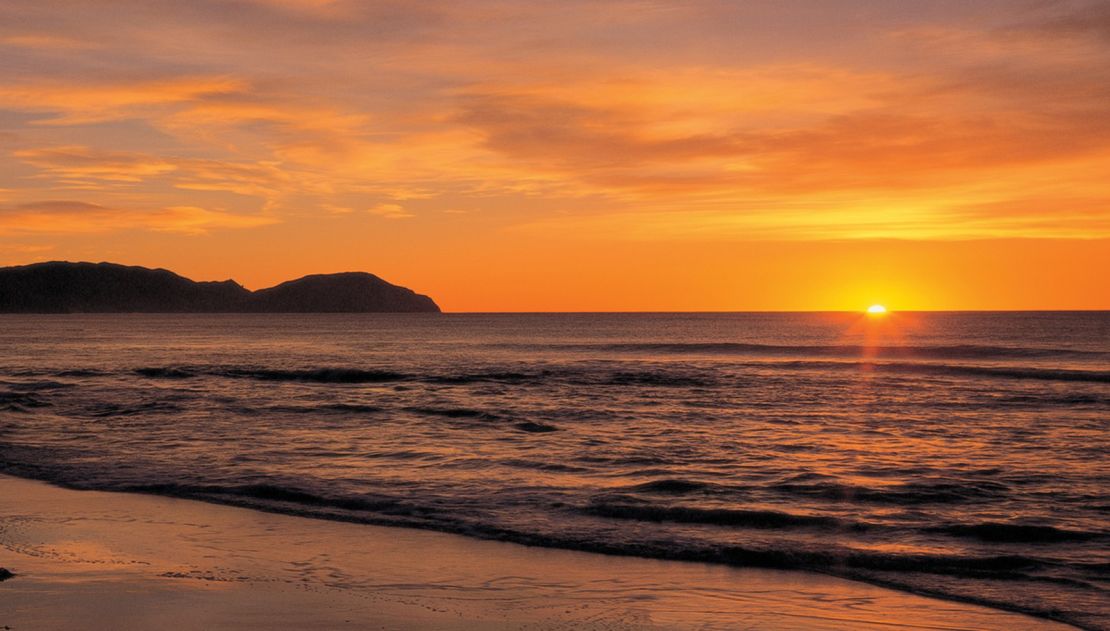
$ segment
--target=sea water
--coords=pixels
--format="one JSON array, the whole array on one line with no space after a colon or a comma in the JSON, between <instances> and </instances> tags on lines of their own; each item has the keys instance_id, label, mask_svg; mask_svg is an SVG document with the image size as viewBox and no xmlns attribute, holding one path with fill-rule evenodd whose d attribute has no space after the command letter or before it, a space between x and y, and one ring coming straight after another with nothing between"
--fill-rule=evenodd
<instances>
[{"instance_id":1,"label":"sea water","mask_svg":"<svg viewBox=\"0 0 1110 631\"><path fill-rule=\"evenodd\" d=\"M1063 620L1093 629L1110 625L1110 312L1013 313L617 314L88 315L0 316L0 470L74 487L167 494L321 518L442 530L478 537L615 554L816 571Z\"/></svg>"}]
</instances>

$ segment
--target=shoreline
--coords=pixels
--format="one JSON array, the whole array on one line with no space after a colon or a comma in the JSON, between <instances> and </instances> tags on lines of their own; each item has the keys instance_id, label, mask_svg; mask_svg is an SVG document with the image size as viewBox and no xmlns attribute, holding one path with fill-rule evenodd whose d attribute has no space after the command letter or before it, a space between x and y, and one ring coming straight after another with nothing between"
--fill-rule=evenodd
<instances>
[{"instance_id":1,"label":"shoreline","mask_svg":"<svg viewBox=\"0 0 1110 631\"><path fill-rule=\"evenodd\" d=\"M613 556L484 540L431 531L320 520L197 501L142 494L69 490L39 481L0 475L0 565L16 575L0 584L0 624L15 629L69 628L77 619L86 630L196 626L208 629L272 628L276 627L424 629L840 629L973 629L977 630L1074 629L1068 625L995 609L928 597L814 573Z\"/></svg>"}]
</instances>

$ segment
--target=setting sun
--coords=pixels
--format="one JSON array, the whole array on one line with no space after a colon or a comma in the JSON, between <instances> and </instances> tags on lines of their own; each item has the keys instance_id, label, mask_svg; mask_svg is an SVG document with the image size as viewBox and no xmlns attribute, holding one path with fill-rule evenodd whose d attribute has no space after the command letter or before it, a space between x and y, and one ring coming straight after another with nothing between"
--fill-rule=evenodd
<instances>
[{"instance_id":1,"label":"setting sun","mask_svg":"<svg viewBox=\"0 0 1110 631\"><path fill-rule=\"evenodd\" d=\"M869 307L868 306L867 313L871 315L883 315L887 313L887 309L884 305L876 304Z\"/></svg>"}]
</instances>

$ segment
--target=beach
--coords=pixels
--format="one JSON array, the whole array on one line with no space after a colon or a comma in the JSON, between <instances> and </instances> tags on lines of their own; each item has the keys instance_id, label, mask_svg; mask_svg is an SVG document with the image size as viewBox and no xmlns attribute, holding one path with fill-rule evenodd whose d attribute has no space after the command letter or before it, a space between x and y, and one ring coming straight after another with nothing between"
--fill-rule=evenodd
<instances>
[{"instance_id":1,"label":"beach","mask_svg":"<svg viewBox=\"0 0 1110 631\"><path fill-rule=\"evenodd\" d=\"M717 565L608 556L481 540L421 530L335 522L141 494L67 490L41 482L3 476L0 480L0 564L17 575L0 584L0 626L12 629L135 629L158 628L246 629L301 628L448 629L969 629L980 630L1064 629L1068 626L985 608L927 598L813 573L731 568Z\"/></svg>"}]
</instances>

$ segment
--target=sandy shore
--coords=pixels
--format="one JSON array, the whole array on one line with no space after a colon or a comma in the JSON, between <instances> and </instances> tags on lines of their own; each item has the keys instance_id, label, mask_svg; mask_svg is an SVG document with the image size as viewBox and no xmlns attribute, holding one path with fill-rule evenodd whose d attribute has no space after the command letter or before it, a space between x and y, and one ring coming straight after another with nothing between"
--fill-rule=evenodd
<instances>
[{"instance_id":1,"label":"sandy shore","mask_svg":"<svg viewBox=\"0 0 1110 631\"><path fill-rule=\"evenodd\" d=\"M1014 614L926 598L815 574L623 558L475 540L448 534L311 520L183 500L129 494L70 491L38 482L0 476L0 565L17 574L0 585L0 629L344 629L993 629L1009 631L1071 628Z\"/></svg>"}]
</instances>

